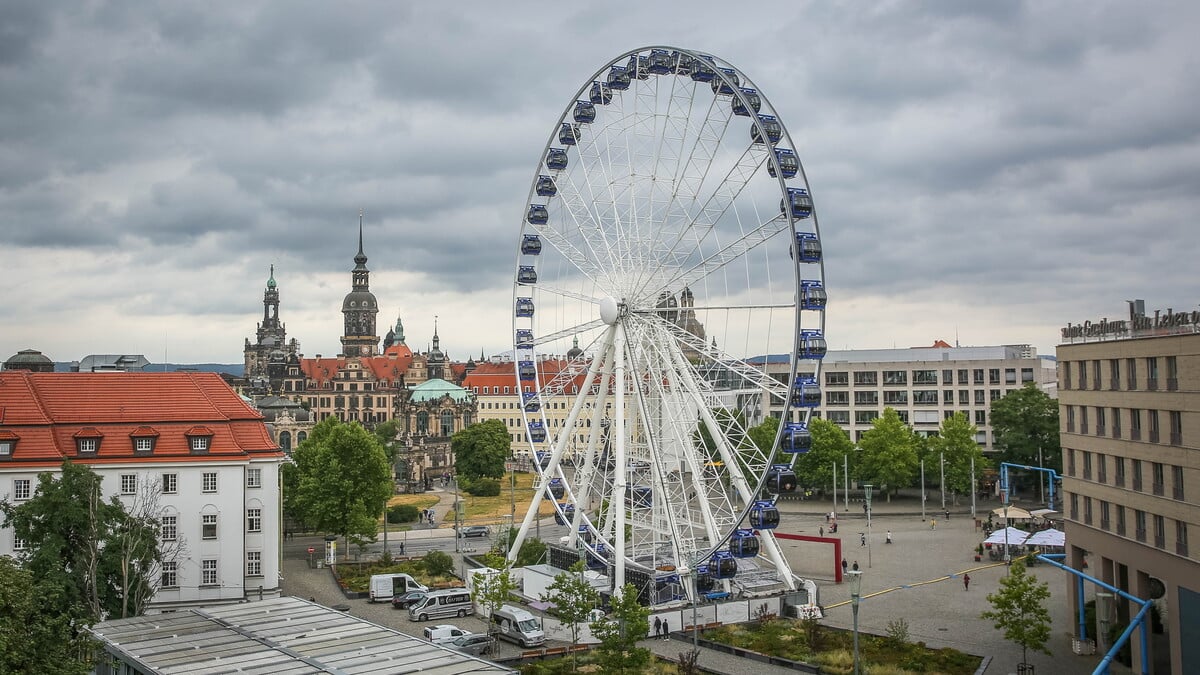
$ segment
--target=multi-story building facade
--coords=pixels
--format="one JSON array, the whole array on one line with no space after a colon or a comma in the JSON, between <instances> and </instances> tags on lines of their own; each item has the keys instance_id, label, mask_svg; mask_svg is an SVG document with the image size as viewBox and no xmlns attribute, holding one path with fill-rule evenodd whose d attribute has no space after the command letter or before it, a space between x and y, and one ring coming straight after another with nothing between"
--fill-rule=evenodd
<instances>
[{"instance_id":1,"label":"multi-story building facade","mask_svg":"<svg viewBox=\"0 0 1200 675\"><path fill-rule=\"evenodd\" d=\"M1200 335L1194 332L1196 321L1158 330L1158 320L1139 328L1139 311L1127 325L1085 336L1064 328L1064 339L1106 338L1058 346L1060 369L1059 392L1067 563L1079 570L1088 558L1090 574L1139 598L1155 598L1163 630L1149 641L1152 672L1200 673L1200 557L1188 538L1200 528ZM1118 598L1115 621L1127 623L1138 608ZM1072 617L1081 601L1075 582L1067 580ZM1140 672L1141 646L1136 634L1131 642L1136 673Z\"/></svg>"},{"instance_id":2,"label":"multi-story building facade","mask_svg":"<svg viewBox=\"0 0 1200 675\"><path fill-rule=\"evenodd\" d=\"M0 494L16 505L35 495L39 473L58 471L65 459L88 466L101 477L104 497L118 496L126 508L161 519L164 559L150 611L159 611L182 605L236 602L279 595L281 555L279 466L285 457L269 436L261 417L216 374L193 372L155 373L36 373L0 372ZM26 545L8 528L0 531L0 555L20 556Z\"/></svg>"},{"instance_id":3,"label":"multi-story building facade","mask_svg":"<svg viewBox=\"0 0 1200 675\"><path fill-rule=\"evenodd\" d=\"M1035 349L1028 345L953 347L941 341L928 348L829 351L822 361L820 386L823 400L816 413L839 425L856 443L888 406L892 408L918 433L928 435L937 431L943 419L961 411L978 429L977 440L986 453L993 450L993 437L989 416L990 405L1008 393L1029 383L1036 384L1052 395L1057 382L1055 361L1037 356ZM780 381L788 383L788 361L783 357L767 360L764 366L767 372ZM775 400L768 413L779 418L784 412L783 401Z\"/></svg>"}]
</instances>

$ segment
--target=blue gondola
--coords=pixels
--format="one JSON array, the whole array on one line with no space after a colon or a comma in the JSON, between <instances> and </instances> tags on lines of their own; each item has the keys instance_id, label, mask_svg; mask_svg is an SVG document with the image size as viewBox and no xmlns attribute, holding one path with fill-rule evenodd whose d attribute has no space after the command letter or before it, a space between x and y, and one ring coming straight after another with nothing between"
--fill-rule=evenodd
<instances>
[{"instance_id":1,"label":"blue gondola","mask_svg":"<svg viewBox=\"0 0 1200 675\"><path fill-rule=\"evenodd\" d=\"M752 558L758 555L760 547L759 539L752 529L736 529L732 535L730 540L729 549L730 554L736 558Z\"/></svg>"},{"instance_id":2,"label":"blue gondola","mask_svg":"<svg viewBox=\"0 0 1200 675\"><path fill-rule=\"evenodd\" d=\"M521 253L525 255L539 255L542 249L542 244L538 235L532 235L528 234L523 236L521 247Z\"/></svg>"},{"instance_id":3,"label":"blue gondola","mask_svg":"<svg viewBox=\"0 0 1200 675\"><path fill-rule=\"evenodd\" d=\"M812 408L820 407L821 402L821 393L819 385L816 379L811 377L798 377L794 382L791 395L791 403L793 407Z\"/></svg>"},{"instance_id":4,"label":"blue gondola","mask_svg":"<svg viewBox=\"0 0 1200 675\"><path fill-rule=\"evenodd\" d=\"M780 522L780 514L778 509L771 501L755 501L749 513L749 522L755 529L764 530L776 529Z\"/></svg>"},{"instance_id":5,"label":"blue gondola","mask_svg":"<svg viewBox=\"0 0 1200 675\"><path fill-rule=\"evenodd\" d=\"M580 135L580 125L569 123L562 123L558 136L559 142L565 145L576 145Z\"/></svg>"},{"instance_id":6,"label":"blue gondola","mask_svg":"<svg viewBox=\"0 0 1200 675\"><path fill-rule=\"evenodd\" d=\"M534 314L534 306L532 298L525 297L517 298L516 305L516 317L532 317Z\"/></svg>"},{"instance_id":7,"label":"blue gondola","mask_svg":"<svg viewBox=\"0 0 1200 675\"><path fill-rule=\"evenodd\" d=\"M806 453L812 448L812 438L811 433L808 429L806 424L802 423L789 423L785 424L780 443L780 449L786 453Z\"/></svg>"},{"instance_id":8,"label":"blue gondola","mask_svg":"<svg viewBox=\"0 0 1200 675\"><path fill-rule=\"evenodd\" d=\"M594 81L589 93L589 100L594 104L606 105L610 103L613 97L612 89L604 82Z\"/></svg>"},{"instance_id":9,"label":"blue gondola","mask_svg":"<svg viewBox=\"0 0 1200 675\"><path fill-rule=\"evenodd\" d=\"M627 68L615 65L611 67L606 79L606 81L610 88L614 90L627 90L630 85L631 78Z\"/></svg>"},{"instance_id":10,"label":"blue gondola","mask_svg":"<svg viewBox=\"0 0 1200 675\"><path fill-rule=\"evenodd\" d=\"M539 225L548 223L548 211L544 204L530 204L527 214L527 221L531 224Z\"/></svg>"},{"instance_id":11,"label":"blue gondola","mask_svg":"<svg viewBox=\"0 0 1200 675\"><path fill-rule=\"evenodd\" d=\"M650 73L661 75L670 73L672 69L672 61L670 53L666 50L660 49L652 49L648 57L648 69Z\"/></svg>"},{"instance_id":12,"label":"blue gondola","mask_svg":"<svg viewBox=\"0 0 1200 675\"><path fill-rule=\"evenodd\" d=\"M780 148L776 148L775 153L784 178L792 178L798 173L799 167L799 161L795 153L791 150ZM776 171L773 163L768 163L768 172L771 177L776 177Z\"/></svg>"},{"instance_id":13,"label":"blue gondola","mask_svg":"<svg viewBox=\"0 0 1200 675\"><path fill-rule=\"evenodd\" d=\"M827 305L827 294L820 281L814 280L801 280L801 305L803 309L810 310L819 310L824 309Z\"/></svg>"},{"instance_id":14,"label":"blue gondola","mask_svg":"<svg viewBox=\"0 0 1200 675\"><path fill-rule=\"evenodd\" d=\"M535 455L539 468L543 470L549 467L551 459L551 452L537 451Z\"/></svg>"},{"instance_id":15,"label":"blue gondola","mask_svg":"<svg viewBox=\"0 0 1200 675\"><path fill-rule=\"evenodd\" d=\"M557 187L553 178L547 175L539 175L535 185L535 192L538 196L547 197L552 197L556 195L557 191Z\"/></svg>"},{"instance_id":16,"label":"blue gondola","mask_svg":"<svg viewBox=\"0 0 1200 675\"><path fill-rule=\"evenodd\" d=\"M557 171L565 169L568 164L568 155L565 149L557 148L552 148L547 152L546 165L548 169Z\"/></svg>"},{"instance_id":17,"label":"blue gondola","mask_svg":"<svg viewBox=\"0 0 1200 675\"><path fill-rule=\"evenodd\" d=\"M583 124L595 122L596 114L595 105L590 101L581 101L576 102L573 114L573 118L575 122Z\"/></svg>"},{"instance_id":18,"label":"blue gondola","mask_svg":"<svg viewBox=\"0 0 1200 675\"><path fill-rule=\"evenodd\" d=\"M711 591L716 587L716 582L711 573L708 565L699 565L696 569L697 574L696 579L696 589L701 593L706 593Z\"/></svg>"},{"instance_id":19,"label":"blue gondola","mask_svg":"<svg viewBox=\"0 0 1200 675\"><path fill-rule=\"evenodd\" d=\"M699 82L711 82L716 76L716 71L713 64L714 58L709 55L701 55L701 57L694 62L691 74L692 80Z\"/></svg>"},{"instance_id":20,"label":"blue gondola","mask_svg":"<svg viewBox=\"0 0 1200 675\"><path fill-rule=\"evenodd\" d=\"M783 129L782 125L775 116L760 114L758 119L770 143L773 144L779 141L782 137ZM758 144L763 143L762 136L757 125L751 126L751 138L752 142Z\"/></svg>"},{"instance_id":21,"label":"blue gondola","mask_svg":"<svg viewBox=\"0 0 1200 675\"><path fill-rule=\"evenodd\" d=\"M594 548L594 552L589 550L587 557L588 561L587 565L589 569L598 570L605 570L607 567L607 547L602 543L597 543Z\"/></svg>"},{"instance_id":22,"label":"blue gondola","mask_svg":"<svg viewBox=\"0 0 1200 675\"><path fill-rule=\"evenodd\" d=\"M790 187L787 190L787 196L781 200L780 207L780 212L786 215L789 201L793 217L797 220L807 218L811 215L813 207L813 201L806 189Z\"/></svg>"},{"instance_id":23,"label":"blue gondola","mask_svg":"<svg viewBox=\"0 0 1200 675\"><path fill-rule=\"evenodd\" d=\"M568 525L573 521L575 512L575 505L568 503L560 505L561 509L561 513L557 509L555 513L555 520L558 525Z\"/></svg>"},{"instance_id":24,"label":"blue gondola","mask_svg":"<svg viewBox=\"0 0 1200 675\"><path fill-rule=\"evenodd\" d=\"M578 530L578 537L585 542L590 544L594 538L592 532L586 524L580 524Z\"/></svg>"},{"instance_id":25,"label":"blue gondola","mask_svg":"<svg viewBox=\"0 0 1200 675\"><path fill-rule=\"evenodd\" d=\"M690 76L694 66L694 60L690 55L680 52L672 52L670 60L672 70L674 74L681 76Z\"/></svg>"},{"instance_id":26,"label":"blue gondola","mask_svg":"<svg viewBox=\"0 0 1200 675\"><path fill-rule=\"evenodd\" d=\"M758 113L761 108L761 97L755 89L751 88L741 88L740 91L749 103L749 108L743 104L742 99L738 97L734 97L732 104L732 110L735 115L749 117L752 113Z\"/></svg>"},{"instance_id":27,"label":"blue gondola","mask_svg":"<svg viewBox=\"0 0 1200 675\"><path fill-rule=\"evenodd\" d=\"M720 70L731 82L727 82L723 79L715 76L710 83L714 94L721 95L732 95L734 92L734 87L738 87L740 80L737 74L733 69L727 68L721 68Z\"/></svg>"},{"instance_id":28,"label":"blue gondola","mask_svg":"<svg viewBox=\"0 0 1200 675\"><path fill-rule=\"evenodd\" d=\"M815 233L809 233L801 232L796 234L796 240L799 251L799 258L800 262L807 262L811 263L820 262L822 258L822 249L820 241Z\"/></svg>"},{"instance_id":29,"label":"blue gondola","mask_svg":"<svg viewBox=\"0 0 1200 675\"><path fill-rule=\"evenodd\" d=\"M536 270L533 266L527 266L523 265L519 267L517 275L517 283L520 285L529 285L536 284L538 278Z\"/></svg>"},{"instance_id":30,"label":"blue gondola","mask_svg":"<svg viewBox=\"0 0 1200 675\"><path fill-rule=\"evenodd\" d=\"M527 360L519 361L518 370L520 381L534 381L536 378L536 367L533 361Z\"/></svg>"},{"instance_id":31,"label":"blue gondola","mask_svg":"<svg viewBox=\"0 0 1200 675\"><path fill-rule=\"evenodd\" d=\"M797 478L795 473L787 464L778 464L771 467L766 477L766 485L768 490L772 493L777 494L794 492L797 487Z\"/></svg>"},{"instance_id":32,"label":"blue gondola","mask_svg":"<svg viewBox=\"0 0 1200 675\"><path fill-rule=\"evenodd\" d=\"M718 551L713 554L708 563L709 573L716 579L729 579L734 577L737 572L737 563L733 556L727 551Z\"/></svg>"},{"instance_id":33,"label":"blue gondola","mask_svg":"<svg viewBox=\"0 0 1200 675\"><path fill-rule=\"evenodd\" d=\"M537 392L526 392L522 394L523 409L527 412L538 412L540 409L540 400Z\"/></svg>"},{"instance_id":34,"label":"blue gondola","mask_svg":"<svg viewBox=\"0 0 1200 675\"><path fill-rule=\"evenodd\" d=\"M651 488L646 486L637 486L629 485L626 490L626 505L632 508L651 508L653 499Z\"/></svg>"},{"instance_id":35,"label":"blue gondola","mask_svg":"<svg viewBox=\"0 0 1200 675\"><path fill-rule=\"evenodd\" d=\"M533 331L526 329L517 329L515 335L515 343L517 348L530 348L534 346L534 342Z\"/></svg>"},{"instance_id":36,"label":"blue gondola","mask_svg":"<svg viewBox=\"0 0 1200 675\"><path fill-rule=\"evenodd\" d=\"M547 436L545 428L540 421L529 422L528 429L529 440L536 443L544 442Z\"/></svg>"},{"instance_id":37,"label":"blue gondola","mask_svg":"<svg viewBox=\"0 0 1200 675\"><path fill-rule=\"evenodd\" d=\"M641 55L632 55L627 63L626 68L627 75L631 78L646 80L650 74L648 67L648 57Z\"/></svg>"},{"instance_id":38,"label":"blue gondola","mask_svg":"<svg viewBox=\"0 0 1200 675\"><path fill-rule=\"evenodd\" d=\"M547 497L556 501L560 500L565 496L566 492L565 486L560 478L554 478L549 481L546 491Z\"/></svg>"},{"instance_id":39,"label":"blue gondola","mask_svg":"<svg viewBox=\"0 0 1200 675\"><path fill-rule=\"evenodd\" d=\"M801 346L799 358L808 359L823 359L827 352L827 343L819 329L801 330Z\"/></svg>"}]
</instances>

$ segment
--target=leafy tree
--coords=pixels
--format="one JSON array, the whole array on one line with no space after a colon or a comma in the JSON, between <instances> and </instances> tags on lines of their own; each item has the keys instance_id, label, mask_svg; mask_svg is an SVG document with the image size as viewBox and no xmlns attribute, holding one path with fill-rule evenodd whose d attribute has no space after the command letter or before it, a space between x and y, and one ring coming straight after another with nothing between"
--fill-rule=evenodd
<instances>
[{"instance_id":1,"label":"leafy tree","mask_svg":"<svg viewBox=\"0 0 1200 675\"><path fill-rule=\"evenodd\" d=\"M394 464L397 445L396 436L402 427L401 419L394 418L377 425L372 429L372 433L384 449L390 466Z\"/></svg>"},{"instance_id":2,"label":"leafy tree","mask_svg":"<svg viewBox=\"0 0 1200 675\"><path fill-rule=\"evenodd\" d=\"M471 481L464 486L464 491L473 496L482 497L492 497L500 495L501 489L499 481L491 478L479 478L481 479Z\"/></svg>"},{"instance_id":3,"label":"leafy tree","mask_svg":"<svg viewBox=\"0 0 1200 675\"><path fill-rule=\"evenodd\" d=\"M855 448L847 433L834 423L822 418L812 418L809 424L809 429L812 436L812 447L808 452L798 456L795 467L800 484L807 486L831 486L833 482L833 463L842 466L844 455L854 456ZM779 460L783 460L786 456L780 455Z\"/></svg>"},{"instance_id":4,"label":"leafy tree","mask_svg":"<svg viewBox=\"0 0 1200 675\"><path fill-rule=\"evenodd\" d=\"M1022 647L1022 662L1027 662L1027 651L1031 649L1051 655L1046 645L1050 637L1051 619L1044 602L1050 597L1049 585L1027 574L1023 561L1019 559L1013 562L1008 575L1001 579L999 590L986 596L993 609L982 613L981 618L993 620L995 629L1004 631L1004 638Z\"/></svg>"},{"instance_id":5,"label":"leafy tree","mask_svg":"<svg viewBox=\"0 0 1200 675\"><path fill-rule=\"evenodd\" d=\"M81 674L91 671L91 665L80 659L87 639L77 634L68 616L60 613L62 587L36 579L28 570L21 568L13 558L0 555L0 673L34 673Z\"/></svg>"},{"instance_id":6,"label":"leafy tree","mask_svg":"<svg viewBox=\"0 0 1200 675\"><path fill-rule=\"evenodd\" d=\"M1012 391L991 405L990 417L994 435L994 444L1001 452L1002 461L1028 465L1037 465L1040 449L1044 465L1061 473L1061 448L1059 438L1059 411L1057 402L1051 398L1034 383L1027 383L1023 388Z\"/></svg>"},{"instance_id":7,"label":"leafy tree","mask_svg":"<svg viewBox=\"0 0 1200 675\"><path fill-rule=\"evenodd\" d=\"M492 574L476 576L475 598L486 611L489 617L503 605L518 588L516 580L512 577L511 570L505 567ZM487 621L488 629L488 634L492 636L494 644L496 629L495 622ZM505 561L501 559L495 562L503 565Z\"/></svg>"},{"instance_id":8,"label":"leafy tree","mask_svg":"<svg viewBox=\"0 0 1200 675\"><path fill-rule=\"evenodd\" d=\"M594 636L600 640L598 655L603 673L644 673L651 656L650 650L638 647L637 643L649 635L649 609L638 602L636 586L628 583L613 596L611 614L590 623L589 626Z\"/></svg>"},{"instance_id":9,"label":"leafy tree","mask_svg":"<svg viewBox=\"0 0 1200 675\"><path fill-rule=\"evenodd\" d=\"M425 571L432 576L448 576L453 573L454 565L454 559L446 553L438 550L431 550L425 554L422 560Z\"/></svg>"},{"instance_id":10,"label":"leafy tree","mask_svg":"<svg viewBox=\"0 0 1200 675\"><path fill-rule=\"evenodd\" d=\"M776 436L779 428L780 422L778 418L771 416L767 416L762 423L749 429L748 432L749 439L756 449L769 457L772 453Z\"/></svg>"},{"instance_id":11,"label":"leafy tree","mask_svg":"<svg viewBox=\"0 0 1200 675\"><path fill-rule=\"evenodd\" d=\"M951 490L956 506L958 502L958 496L973 490L971 470L971 462L973 458L977 474L987 467L987 461L975 438L978 428L969 422L966 415L960 411L943 420L938 436L929 439L930 453L934 458L942 458L945 462L945 481L947 489Z\"/></svg>"},{"instance_id":12,"label":"leafy tree","mask_svg":"<svg viewBox=\"0 0 1200 675\"><path fill-rule=\"evenodd\" d=\"M547 593L540 599L554 603L559 619L570 627L572 644L578 644L579 640L580 626L599 602L599 592L584 578L585 564L579 560L566 572L558 574L547 588ZM571 671L575 671L575 653L571 652Z\"/></svg>"},{"instance_id":13,"label":"leafy tree","mask_svg":"<svg viewBox=\"0 0 1200 675\"><path fill-rule=\"evenodd\" d=\"M485 477L498 479L505 474L505 461L510 456L511 438L507 429L502 421L494 419L470 425L451 436L451 448L454 455L456 472L471 480Z\"/></svg>"},{"instance_id":14,"label":"leafy tree","mask_svg":"<svg viewBox=\"0 0 1200 675\"><path fill-rule=\"evenodd\" d=\"M898 413L892 407L886 407L882 416L874 420L872 429L866 431L859 443L859 479L876 483L880 489L887 488L888 502L895 491L912 483L918 471L918 462L916 452L916 442L912 430L900 420Z\"/></svg>"},{"instance_id":15,"label":"leafy tree","mask_svg":"<svg viewBox=\"0 0 1200 675\"><path fill-rule=\"evenodd\" d=\"M420 513L416 506L411 504L399 504L389 508L387 512L387 522L390 524L399 524L410 523L418 520Z\"/></svg>"},{"instance_id":16,"label":"leafy tree","mask_svg":"<svg viewBox=\"0 0 1200 675\"><path fill-rule=\"evenodd\" d=\"M315 425L308 439L294 450L294 493L290 500L290 506L301 520L319 529L343 536L347 539L369 540L375 537L386 499L391 496L393 489L391 471L383 449L375 438L358 423L343 423L333 416Z\"/></svg>"}]
</instances>

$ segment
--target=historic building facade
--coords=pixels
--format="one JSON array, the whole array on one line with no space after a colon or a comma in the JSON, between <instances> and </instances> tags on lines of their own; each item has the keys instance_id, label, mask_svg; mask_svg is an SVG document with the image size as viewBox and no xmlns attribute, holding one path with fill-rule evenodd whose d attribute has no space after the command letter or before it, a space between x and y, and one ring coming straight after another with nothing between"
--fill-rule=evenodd
<instances>
[{"instance_id":1,"label":"historic building facade","mask_svg":"<svg viewBox=\"0 0 1200 675\"><path fill-rule=\"evenodd\" d=\"M297 340L287 341L285 324L279 318L280 297L272 264L263 296L263 316L257 327L254 342L247 338L244 345L244 381L243 392L254 398L269 395L281 395L284 385L289 369L295 369L298 363L299 344Z\"/></svg>"}]
</instances>

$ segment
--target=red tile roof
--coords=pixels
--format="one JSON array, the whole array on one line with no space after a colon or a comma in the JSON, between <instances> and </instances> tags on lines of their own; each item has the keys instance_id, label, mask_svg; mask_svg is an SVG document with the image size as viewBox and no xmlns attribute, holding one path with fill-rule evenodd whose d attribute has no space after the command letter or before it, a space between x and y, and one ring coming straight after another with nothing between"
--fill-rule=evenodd
<instances>
[{"instance_id":1,"label":"red tile roof","mask_svg":"<svg viewBox=\"0 0 1200 675\"><path fill-rule=\"evenodd\" d=\"M3 466L58 464L65 457L85 461L197 461L244 458L250 455L282 455L268 432L260 414L248 405L216 373L33 373L22 371L0 371L0 434L18 438L11 460L3 461ZM78 458L75 438L100 438L99 450L94 457ZM153 454L134 456L132 438L158 435ZM208 454L193 455L187 434L212 436Z\"/></svg>"}]
</instances>

